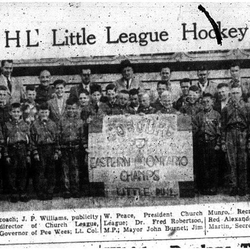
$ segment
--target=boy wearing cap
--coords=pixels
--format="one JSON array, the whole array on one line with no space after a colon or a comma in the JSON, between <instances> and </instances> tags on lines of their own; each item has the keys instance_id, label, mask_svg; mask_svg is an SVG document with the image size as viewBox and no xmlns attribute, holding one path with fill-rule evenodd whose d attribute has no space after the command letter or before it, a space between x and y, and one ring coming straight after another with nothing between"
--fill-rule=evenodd
<instances>
[{"instance_id":1,"label":"boy wearing cap","mask_svg":"<svg viewBox=\"0 0 250 250\"><path fill-rule=\"evenodd\" d=\"M59 143L62 155L63 184L64 191L63 196L66 199L71 197L76 198L80 198L79 187L79 149L86 146L86 139L84 135L84 128L83 121L80 119L77 104L77 100L73 99L68 99L66 102L66 113L64 117L60 120L59 127Z\"/></svg>"},{"instance_id":2,"label":"boy wearing cap","mask_svg":"<svg viewBox=\"0 0 250 250\"><path fill-rule=\"evenodd\" d=\"M220 129L221 117L219 113L213 109L213 96L209 93L205 93L202 98L203 110L194 116L192 123L194 140L195 140L197 147L197 152L196 159L193 160L199 163L194 165L197 166L196 172L196 176L197 186L201 194L208 195L214 195L217 193L218 179L218 162L217 153L220 148L220 144L221 136Z\"/></svg>"},{"instance_id":3,"label":"boy wearing cap","mask_svg":"<svg viewBox=\"0 0 250 250\"><path fill-rule=\"evenodd\" d=\"M35 162L35 179L37 195L40 200L50 200L53 198L53 194L55 186L56 177L55 174L55 160L58 160L58 155L57 128L56 123L52 121L49 117L49 107L47 103L43 103L40 107L38 115L38 119L35 121L31 127L31 148L32 152Z\"/></svg>"},{"instance_id":4,"label":"boy wearing cap","mask_svg":"<svg viewBox=\"0 0 250 250\"><path fill-rule=\"evenodd\" d=\"M11 115L11 120L5 123L4 129L5 145L5 150L4 155L6 159L7 169L6 167L10 191L10 202L16 202L19 200L23 202L27 202L28 198L26 190L27 176L27 162L30 162L30 152L29 148L30 136L30 129L28 124L24 122L22 118L21 103L13 103L11 106L10 117Z\"/></svg>"}]
</instances>

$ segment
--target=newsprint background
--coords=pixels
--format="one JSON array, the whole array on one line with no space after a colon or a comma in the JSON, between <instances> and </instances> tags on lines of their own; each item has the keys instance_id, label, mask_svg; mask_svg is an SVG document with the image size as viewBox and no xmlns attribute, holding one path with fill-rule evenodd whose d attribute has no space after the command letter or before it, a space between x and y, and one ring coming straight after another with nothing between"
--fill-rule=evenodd
<instances>
[{"instance_id":1,"label":"newsprint background","mask_svg":"<svg viewBox=\"0 0 250 250\"><path fill-rule=\"evenodd\" d=\"M126 247L146 248L159 247L246 247L250 245L250 216L249 197L231 197L221 192L215 196L205 196L194 194L191 187L193 179L192 172L192 140L191 133L184 121L179 123L176 116L170 117L166 116L165 124L171 124L167 134L150 135L145 131L139 135L128 130L125 139L117 138L110 142L109 123L114 125L116 121L105 119L101 133L90 135L89 185L86 185L86 195L79 199L64 199L56 197L51 201L41 201L33 199L27 203L10 203L4 200L0 202L0 248L7 249L47 249L63 249L76 247L80 249L84 247L95 248ZM0 3L0 43L1 59L14 59L13 76L22 81L24 86L31 84L37 85L39 82L37 77L41 69L45 67L51 70L54 79L64 79L68 82L67 90L73 85L80 82L80 73L82 68L91 68L93 76L92 81L100 83L104 89L107 84L120 78L119 69L119 62L127 57L135 66L136 74L149 89L155 89L161 66L167 64L172 70L172 82L177 86L182 78L187 77L195 82L197 78L196 71L199 66L206 65L210 72L209 78L217 83L230 81L229 66L233 60L240 61L242 78L250 78L250 42L249 19L250 5L246 3L201 3L216 23L222 38L222 45L218 44L212 24L203 12L198 9L199 3ZM136 157L146 154L147 166L128 166L125 162L113 165L113 156ZM178 164L159 164L154 157L158 153L174 156ZM112 160L98 169L97 157L108 157ZM144 182L135 176L140 171L146 175ZM141 124L138 116L133 122ZM129 118L122 118L127 125ZM126 151L130 144L131 150Z\"/></svg>"}]
</instances>

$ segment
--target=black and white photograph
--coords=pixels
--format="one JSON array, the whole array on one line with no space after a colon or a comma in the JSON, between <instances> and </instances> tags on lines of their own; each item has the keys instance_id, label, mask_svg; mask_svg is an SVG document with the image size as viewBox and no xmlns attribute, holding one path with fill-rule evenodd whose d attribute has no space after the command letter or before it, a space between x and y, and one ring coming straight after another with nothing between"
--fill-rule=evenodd
<instances>
[{"instance_id":1,"label":"black and white photograph","mask_svg":"<svg viewBox=\"0 0 250 250\"><path fill-rule=\"evenodd\" d=\"M249 3L235 3L105 2L65 2L9 3L0 3L0 47L1 51L0 100L0 249L33 249L85 247L100 248L183 247L187 248L234 247L249 247L250 210L249 206L250 192L250 40L248 11L250 7Z\"/></svg>"}]
</instances>

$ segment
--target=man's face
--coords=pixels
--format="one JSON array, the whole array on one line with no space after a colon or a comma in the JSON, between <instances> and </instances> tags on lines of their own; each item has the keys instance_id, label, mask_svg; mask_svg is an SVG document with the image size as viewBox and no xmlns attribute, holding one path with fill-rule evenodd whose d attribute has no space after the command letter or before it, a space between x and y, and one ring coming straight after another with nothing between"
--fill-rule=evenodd
<instances>
[{"instance_id":1,"label":"man's face","mask_svg":"<svg viewBox=\"0 0 250 250\"><path fill-rule=\"evenodd\" d=\"M122 70L122 75L125 80L130 80L133 76L133 71L132 67L128 67L130 66L126 67Z\"/></svg>"},{"instance_id":2,"label":"man's face","mask_svg":"<svg viewBox=\"0 0 250 250\"><path fill-rule=\"evenodd\" d=\"M171 73L169 68L162 68L161 73L160 71L161 79L161 80L165 81L169 81L171 76Z\"/></svg>"},{"instance_id":3,"label":"man's face","mask_svg":"<svg viewBox=\"0 0 250 250\"><path fill-rule=\"evenodd\" d=\"M124 106L128 104L129 98L129 94L121 93L119 95L119 104L122 106Z\"/></svg>"},{"instance_id":4,"label":"man's face","mask_svg":"<svg viewBox=\"0 0 250 250\"><path fill-rule=\"evenodd\" d=\"M199 77L199 81L201 84L205 84L207 81L208 75L208 71L206 70L199 70L197 73L198 79Z\"/></svg>"},{"instance_id":5,"label":"man's face","mask_svg":"<svg viewBox=\"0 0 250 250\"><path fill-rule=\"evenodd\" d=\"M43 109L39 110L39 116L41 120L48 120L49 115L50 111L47 109L41 110Z\"/></svg>"},{"instance_id":6,"label":"man's face","mask_svg":"<svg viewBox=\"0 0 250 250\"><path fill-rule=\"evenodd\" d=\"M81 106L84 107L82 106L87 106L89 102L89 96L84 93L81 93L79 97L79 101Z\"/></svg>"},{"instance_id":7,"label":"man's face","mask_svg":"<svg viewBox=\"0 0 250 250\"><path fill-rule=\"evenodd\" d=\"M231 91L231 96L233 100L238 101L240 100L242 96L242 92L241 88L232 88Z\"/></svg>"},{"instance_id":8,"label":"man's face","mask_svg":"<svg viewBox=\"0 0 250 250\"><path fill-rule=\"evenodd\" d=\"M171 108L172 106L172 100L170 95L164 95L163 97L162 95L161 101L164 107L165 106L167 108Z\"/></svg>"},{"instance_id":9,"label":"man's face","mask_svg":"<svg viewBox=\"0 0 250 250\"><path fill-rule=\"evenodd\" d=\"M28 90L27 93L27 99L31 102L33 102L35 100L36 96L36 91L34 90Z\"/></svg>"},{"instance_id":10,"label":"man's face","mask_svg":"<svg viewBox=\"0 0 250 250\"><path fill-rule=\"evenodd\" d=\"M107 90L107 91L106 95L110 103L114 103L116 98L116 93L114 89L111 89Z\"/></svg>"},{"instance_id":11,"label":"man's face","mask_svg":"<svg viewBox=\"0 0 250 250\"><path fill-rule=\"evenodd\" d=\"M223 87L219 89L218 90L218 97L220 101L224 101L228 98L229 94L229 88L227 87Z\"/></svg>"},{"instance_id":12,"label":"man's face","mask_svg":"<svg viewBox=\"0 0 250 250\"><path fill-rule=\"evenodd\" d=\"M145 95L141 97L141 105L146 108L150 106L150 100L148 96Z\"/></svg>"},{"instance_id":13,"label":"man's face","mask_svg":"<svg viewBox=\"0 0 250 250\"><path fill-rule=\"evenodd\" d=\"M91 70L89 69L83 69L82 72L81 76L82 82L84 85L88 85L90 83L91 77Z\"/></svg>"},{"instance_id":14,"label":"man's face","mask_svg":"<svg viewBox=\"0 0 250 250\"><path fill-rule=\"evenodd\" d=\"M240 78L240 70L239 66L234 66L236 67L232 67L230 68L230 72L232 79L236 79L236 80Z\"/></svg>"},{"instance_id":15,"label":"man's face","mask_svg":"<svg viewBox=\"0 0 250 250\"><path fill-rule=\"evenodd\" d=\"M197 92L193 91L190 91L189 89L189 93L188 96L189 102L193 104L197 101L198 97L199 94Z\"/></svg>"},{"instance_id":16,"label":"man's face","mask_svg":"<svg viewBox=\"0 0 250 250\"><path fill-rule=\"evenodd\" d=\"M98 91L94 92L91 96L92 100L94 104L99 103L101 97L101 93Z\"/></svg>"},{"instance_id":17,"label":"man's face","mask_svg":"<svg viewBox=\"0 0 250 250\"><path fill-rule=\"evenodd\" d=\"M212 106L213 106L213 102L212 98L208 97L204 97L206 98L203 98L202 102L204 110L206 111L211 110Z\"/></svg>"},{"instance_id":18,"label":"man's face","mask_svg":"<svg viewBox=\"0 0 250 250\"><path fill-rule=\"evenodd\" d=\"M10 77L13 70L13 63L10 63L6 61L4 64L4 66L2 68L2 73L5 77L9 78L7 77Z\"/></svg>"},{"instance_id":19,"label":"man's face","mask_svg":"<svg viewBox=\"0 0 250 250\"><path fill-rule=\"evenodd\" d=\"M1 104L5 104L7 99L7 91L3 90L0 90L0 102Z\"/></svg>"},{"instance_id":20,"label":"man's face","mask_svg":"<svg viewBox=\"0 0 250 250\"><path fill-rule=\"evenodd\" d=\"M75 104L71 105L67 105L67 113L69 117L74 117L77 112L77 105Z\"/></svg>"},{"instance_id":21,"label":"man's face","mask_svg":"<svg viewBox=\"0 0 250 250\"><path fill-rule=\"evenodd\" d=\"M181 84L181 88L183 95L183 96L187 96L189 91L190 83L191 82L182 82Z\"/></svg>"},{"instance_id":22,"label":"man's face","mask_svg":"<svg viewBox=\"0 0 250 250\"><path fill-rule=\"evenodd\" d=\"M55 88L55 92L58 98L59 98L63 97L65 90L65 88L63 84L57 84Z\"/></svg>"},{"instance_id":23,"label":"man's face","mask_svg":"<svg viewBox=\"0 0 250 250\"><path fill-rule=\"evenodd\" d=\"M21 117L22 113L21 108L12 108L12 109L10 113L13 120L18 121Z\"/></svg>"},{"instance_id":24,"label":"man's face","mask_svg":"<svg viewBox=\"0 0 250 250\"><path fill-rule=\"evenodd\" d=\"M130 98L130 102L133 107L137 107L139 104L139 99L138 95L131 95Z\"/></svg>"},{"instance_id":25,"label":"man's face","mask_svg":"<svg viewBox=\"0 0 250 250\"><path fill-rule=\"evenodd\" d=\"M45 70L41 72L39 77L40 83L42 86L46 87L50 84L51 80L51 75L49 71Z\"/></svg>"},{"instance_id":26,"label":"man's face","mask_svg":"<svg viewBox=\"0 0 250 250\"><path fill-rule=\"evenodd\" d=\"M162 93L167 90L167 88L166 84L159 84L157 88L157 90L159 97L161 97Z\"/></svg>"}]
</instances>

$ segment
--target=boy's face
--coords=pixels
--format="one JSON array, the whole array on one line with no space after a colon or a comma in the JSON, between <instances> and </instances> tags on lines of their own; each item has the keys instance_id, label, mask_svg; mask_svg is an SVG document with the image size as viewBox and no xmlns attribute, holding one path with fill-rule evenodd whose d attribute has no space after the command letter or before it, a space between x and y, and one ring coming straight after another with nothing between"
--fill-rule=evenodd
<instances>
[{"instance_id":1,"label":"boy's face","mask_svg":"<svg viewBox=\"0 0 250 250\"><path fill-rule=\"evenodd\" d=\"M137 107L139 104L139 99L138 95L131 95L130 98L130 102L133 107Z\"/></svg>"},{"instance_id":2,"label":"boy's face","mask_svg":"<svg viewBox=\"0 0 250 250\"><path fill-rule=\"evenodd\" d=\"M133 71L132 67L128 67L130 66L126 67L122 70L122 75L125 80L128 80L132 78L133 76Z\"/></svg>"},{"instance_id":3,"label":"boy's face","mask_svg":"<svg viewBox=\"0 0 250 250\"><path fill-rule=\"evenodd\" d=\"M210 110L211 109L213 105L213 101L212 98L208 97L204 97L202 101L203 107L205 111L208 110Z\"/></svg>"},{"instance_id":4,"label":"boy's face","mask_svg":"<svg viewBox=\"0 0 250 250\"><path fill-rule=\"evenodd\" d=\"M159 97L161 97L162 93L167 90L167 88L166 84L159 84L157 88L157 90Z\"/></svg>"},{"instance_id":5,"label":"boy's face","mask_svg":"<svg viewBox=\"0 0 250 250\"><path fill-rule=\"evenodd\" d=\"M116 97L116 93L114 89L109 89L106 94L107 97L110 103L116 102L115 101Z\"/></svg>"},{"instance_id":6,"label":"boy's face","mask_svg":"<svg viewBox=\"0 0 250 250\"><path fill-rule=\"evenodd\" d=\"M63 97L65 90L65 88L63 84L58 84L57 86L56 84L55 91L55 92L58 98L59 98Z\"/></svg>"},{"instance_id":7,"label":"boy's face","mask_svg":"<svg viewBox=\"0 0 250 250\"><path fill-rule=\"evenodd\" d=\"M229 94L229 88L225 87L221 87L223 88L218 89L218 97L220 101L224 101L228 98Z\"/></svg>"},{"instance_id":8,"label":"boy's face","mask_svg":"<svg viewBox=\"0 0 250 250\"><path fill-rule=\"evenodd\" d=\"M231 91L231 95L232 99L236 101L240 101L240 100L242 96L242 92L241 88L232 88Z\"/></svg>"},{"instance_id":9,"label":"boy's face","mask_svg":"<svg viewBox=\"0 0 250 250\"><path fill-rule=\"evenodd\" d=\"M84 93L81 93L79 97L79 101L81 106L85 106L88 105L89 101L89 96Z\"/></svg>"},{"instance_id":10,"label":"boy's face","mask_svg":"<svg viewBox=\"0 0 250 250\"><path fill-rule=\"evenodd\" d=\"M97 92L94 92L91 96L93 103L99 103L101 97L101 93L99 91L95 91Z\"/></svg>"},{"instance_id":11,"label":"boy's face","mask_svg":"<svg viewBox=\"0 0 250 250\"><path fill-rule=\"evenodd\" d=\"M190 83L188 82L182 82L181 84L181 88L183 95L183 96L187 96L189 92Z\"/></svg>"},{"instance_id":12,"label":"boy's face","mask_svg":"<svg viewBox=\"0 0 250 250\"><path fill-rule=\"evenodd\" d=\"M163 105L167 108L171 108L172 107L172 103L171 96L169 95L164 95L163 97L162 95L161 101Z\"/></svg>"},{"instance_id":13,"label":"boy's face","mask_svg":"<svg viewBox=\"0 0 250 250\"><path fill-rule=\"evenodd\" d=\"M160 71L161 79L164 81L169 81L170 79L171 73L169 68L162 68L161 73Z\"/></svg>"},{"instance_id":14,"label":"boy's face","mask_svg":"<svg viewBox=\"0 0 250 250\"><path fill-rule=\"evenodd\" d=\"M49 116L50 111L47 109L43 109L45 110L39 110L39 116L41 120L47 120Z\"/></svg>"},{"instance_id":15,"label":"boy's face","mask_svg":"<svg viewBox=\"0 0 250 250\"><path fill-rule=\"evenodd\" d=\"M16 121L20 119L22 114L21 108L12 108L11 113L10 112L12 119Z\"/></svg>"},{"instance_id":16,"label":"boy's face","mask_svg":"<svg viewBox=\"0 0 250 250\"><path fill-rule=\"evenodd\" d=\"M199 82L203 84L204 82L204 85L207 81L208 75L208 71L206 70L199 70L197 73L198 79L199 77Z\"/></svg>"},{"instance_id":17,"label":"boy's face","mask_svg":"<svg viewBox=\"0 0 250 250\"><path fill-rule=\"evenodd\" d=\"M36 97L36 91L34 90L28 90L27 93L27 99L30 101L34 101Z\"/></svg>"},{"instance_id":18,"label":"boy's face","mask_svg":"<svg viewBox=\"0 0 250 250\"><path fill-rule=\"evenodd\" d=\"M150 100L148 96L142 96L141 99L141 105L146 108L150 106Z\"/></svg>"},{"instance_id":19,"label":"boy's face","mask_svg":"<svg viewBox=\"0 0 250 250\"><path fill-rule=\"evenodd\" d=\"M4 90L0 90L0 103L5 104L7 99L7 92Z\"/></svg>"},{"instance_id":20,"label":"boy's face","mask_svg":"<svg viewBox=\"0 0 250 250\"><path fill-rule=\"evenodd\" d=\"M119 104L122 106L124 106L128 104L129 98L129 94L121 93L119 95Z\"/></svg>"},{"instance_id":21,"label":"boy's face","mask_svg":"<svg viewBox=\"0 0 250 250\"><path fill-rule=\"evenodd\" d=\"M74 117L77 112L77 105L75 104L71 105L67 105L67 113L69 117Z\"/></svg>"},{"instance_id":22,"label":"boy's face","mask_svg":"<svg viewBox=\"0 0 250 250\"><path fill-rule=\"evenodd\" d=\"M234 66L236 67L232 67L230 68L230 72L232 79L239 79L240 75L240 70L239 66Z\"/></svg>"},{"instance_id":23,"label":"boy's face","mask_svg":"<svg viewBox=\"0 0 250 250\"><path fill-rule=\"evenodd\" d=\"M198 98L198 93L194 91L189 90L188 99L189 97L189 102L193 104L195 103Z\"/></svg>"},{"instance_id":24,"label":"boy's face","mask_svg":"<svg viewBox=\"0 0 250 250\"><path fill-rule=\"evenodd\" d=\"M51 75L49 71L45 70L41 72L39 78L41 85L45 87L49 85L51 81Z\"/></svg>"}]
</instances>

